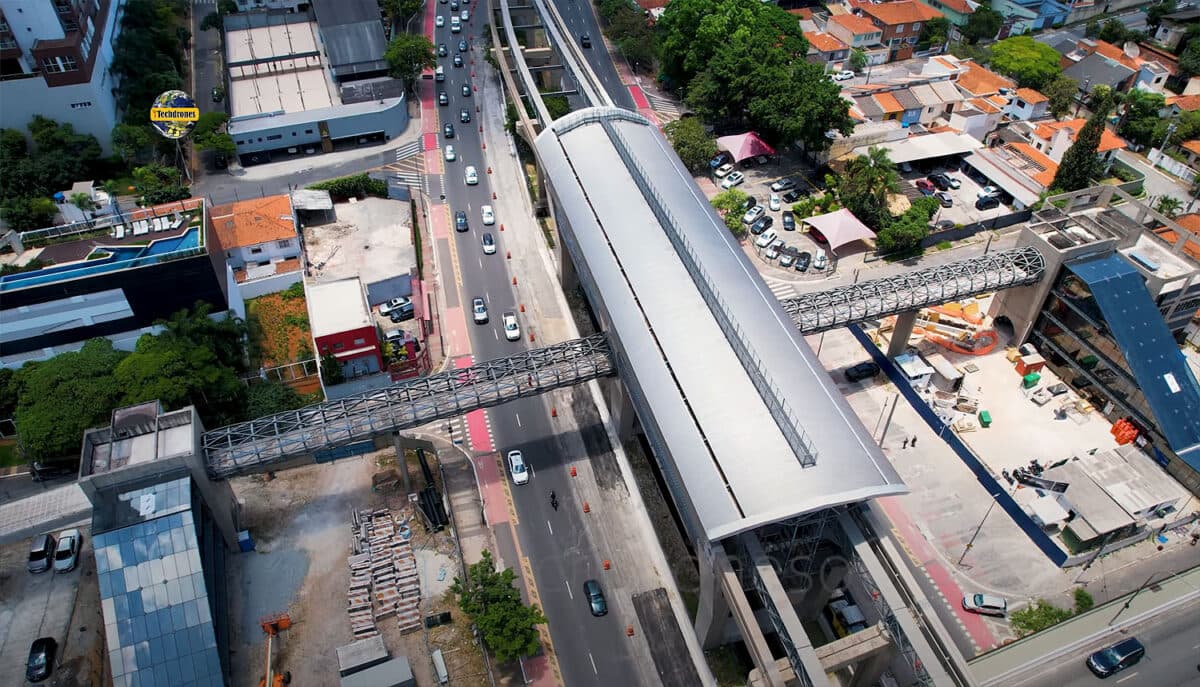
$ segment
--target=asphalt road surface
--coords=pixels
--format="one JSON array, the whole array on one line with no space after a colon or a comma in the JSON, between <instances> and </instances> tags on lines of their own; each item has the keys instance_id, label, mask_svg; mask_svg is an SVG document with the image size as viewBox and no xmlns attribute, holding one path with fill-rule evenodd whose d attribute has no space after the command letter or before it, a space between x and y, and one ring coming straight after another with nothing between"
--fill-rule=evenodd
<instances>
[{"instance_id":1,"label":"asphalt road surface","mask_svg":"<svg viewBox=\"0 0 1200 687\"><path fill-rule=\"evenodd\" d=\"M619 107L634 111L637 109L628 89L620 80L613 63L614 56L610 55L591 4L590 0L551 0L562 17L573 40L579 45L580 35L587 34L591 39L591 48L581 48L581 52L585 55L591 68L615 104Z\"/></svg>"},{"instance_id":2,"label":"asphalt road surface","mask_svg":"<svg viewBox=\"0 0 1200 687\"><path fill-rule=\"evenodd\" d=\"M526 398L488 410L496 451L522 450L532 474L529 484L511 487L519 521L516 528L522 551L531 563L565 683L569 685L640 685L639 669L627 649L628 643L616 614L594 618L581 591L585 579L600 578L601 561L585 531L580 504L575 501L545 403L541 398ZM479 208L493 202L475 111L477 92L465 98L461 87L471 82L469 67L455 68L452 62L460 38L470 30L472 46L477 39L482 22L464 25L464 34L451 34L448 26L435 29L435 43L446 43L450 54L437 60L445 66L446 80L434 89L446 91L450 104L438 107L440 145L454 144L458 160L445 163L445 190L462 283L458 296L467 319L475 360L480 361L503 357L537 345L528 341L529 324L519 312L505 255L504 235L498 228L506 219L497 215L494 227L483 226ZM522 337L517 343L505 340L501 315L506 311L518 312ZM470 307L475 296L486 300L490 317L488 324L474 325ZM485 231L493 234L499 247L494 255L483 255L480 238ZM465 211L471 228L464 232L453 231L453 212ZM471 164L479 171L479 185L466 185L463 170ZM455 138L447 140L440 129L447 121L455 125ZM458 120L462 107L471 112L472 122L465 125ZM550 490L556 491L561 505L556 512L549 503ZM449 5L438 4L438 12L449 18ZM505 141L488 141L492 146L505 146Z\"/></svg>"},{"instance_id":3,"label":"asphalt road surface","mask_svg":"<svg viewBox=\"0 0 1200 687\"><path fill-rule=\"evenodd\" d=\"M1037 667L1030 675L1009 681L1010 687L1099 687L1104 684L1125 687L1200 687L1200 630L1197 625L1197 619L1200 615L1200 604L1193 602L1187 606L1164 612L1124 634L1114 632L1111 636L1090 644L1071 655L1056 660L1050 665ZM1103 680L1093 675L1085 665L1085 660L1092 652L1121 640L1127 636L1135 636L1146 648L1146 656L1142 661L1126 670Z\"/></svg>"}]
</instances>

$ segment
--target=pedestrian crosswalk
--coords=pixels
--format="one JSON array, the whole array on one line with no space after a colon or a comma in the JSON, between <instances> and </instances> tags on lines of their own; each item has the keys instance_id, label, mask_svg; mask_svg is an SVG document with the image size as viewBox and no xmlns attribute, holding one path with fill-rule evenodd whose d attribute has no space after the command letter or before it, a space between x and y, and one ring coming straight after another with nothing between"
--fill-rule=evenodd
<instances>
[{"instance_id":1,"label":"pedestrian crosswalk","mask_svg":"<svg viewBox=\"0 0 1200 687\"><path fill-rule=\"evenodd\" d=\"M777 300L782 300L796 297L797 293L793 285L785 282L778 282L771 280L767 280L766 283Z\"/></svg>"},{"instance_id":2,"label":"pedestrian crosswalk","mask_svg":"<svg viewBox=\"0 0 1200 687\"><path fill-rule=\"evenodd\" d=\"M394 179L411 187L424 187L425 179L424 157L420 139L404 144L395 150L395 162L385 167Z\"/></svg>"},{"instance_id":3,"label":"pedestrian crosswalk","mask_svg":"<svg viewBox=\"0 0 1200 687\"><path fill-rule=\"evenodd\" d=\"M653 110L664 119L669 120L678 120L682 115L683 111L679 102L655 93L644 91Z\"/></svg>"},{"instance_id":4,"label":"pedestrian crosswalk","mask_svg":"<svg viewBox=\"0 0 1200 687\"><path fill-rule=\"evenodd\" d=\"M395 158L396 162L401 162L413 157L418 156L422 151L422 141L418 139L404 144L398 147L395 151Z\"/></svg>"}]
</instances>

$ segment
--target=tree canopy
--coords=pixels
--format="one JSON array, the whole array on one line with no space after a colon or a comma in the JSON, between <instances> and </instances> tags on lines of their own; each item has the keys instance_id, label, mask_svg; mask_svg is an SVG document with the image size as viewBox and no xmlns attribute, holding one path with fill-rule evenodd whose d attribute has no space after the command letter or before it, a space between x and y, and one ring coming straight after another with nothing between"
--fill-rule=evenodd
<instances>
[{"instance_id":1,"label":"tree canopy","mask_svg":"<svg viewBox=\"0 0 1200 687\"><path fill-rule=\"evenodd\" d=\"M940 47L945 45L948 40L951 26L948 20L943 17L936 17L925 22L921 29L918 45L926 48L931 47Z\"/></svg>"},{"instance_id":2,"label":"tree canopy","mask_svg":"<svg viewBox=\"0 0 1200 687\"><path fill-rule=\"evenodd\" d=\"M1023 35L1004 39L992 46L990 66L994 70L1015 79L1020 86L1039 89L1063 72L1059 63L1060 55L1053 47L1037 42L1031 36Z\"/></svg>"},{"instance_id":3,"label":"tree canopy","mask_svg":"<svg viewBox=\"0 0 1200 687\"><path fill-rule=\"evenodd\" d=\"M389 65L390 75L403 81L407 89L411 91L423 69L435 66L434 46L427 37L420 35L406 34L402 33L393 38L389 44L384 56Z\"/></svg>"},{"instance_id":4,"label":"tree canopy","mask_svg":"<svg viewBox=\"0 0 1200 687\"><path fill-rule=\"evenodd\" d=\"M1003 15L987 6L979 6L970 16L966 24L960 30L963 36L971 45L983 40L992 40L999 32L1004 20Z\"/></svg>"},{"instance_id":5,"label":"tree canopy","mask_svg":"<svg viewBox=\"0 0 1200 687\"><path fill-rule=\"evenodd\" d=\"M168 0L128 0L124 5L121 17L121 29L113 48L112 70L121 85L116 94L127 124L148 124L150 106L158 95L167 90L184 88L184 49L188 36L185 3Z\"/></svg>"},{"instance_id":6,"label":"tree canopy","mask_svg":"<svg viewBox=\"0 0 1200 687\"><path fill-rule=\"evenodd\" d=\"M50 196L69 187L76 181L94 177L103 165L100 145L94 136L77 133L73 126L35 115L27 126L34 145L30 148L22 132L12 129L0 129L0 213L10 228L20 231L48 226L57 212Z\"/></svg>"},{"instance_id":7,"label":"tree canopy","mask_svg":"<svg viewBox=\"0 0 1200 687\"><path fill-rule=\"evenodd\" d=\"M1161 136L1156 139L1155 134L1161 121L1159 113L1165 106L1165 97L1160 93L1138 89L1133 89L1123 96L1123 111L1118 133L1130 142L1143 146L1149 146L1161 143Z\"/></svg>"},{"instance_id":8,"label":"tree canopy","mask_svg":"<svg viewBox=\"0 0 1200 687\"><path fill-rule=\"evenodd\" d=\"M740 237L746 234L746 227L741 221L742 215L739 211L748 197L747 193L734 188L723 191L712 198L709 202L722 218L725 225L735 236Z\"/></svg>"},{"instance_id":9,"label":"tree canopy","mask_svg":"<svg viewBox=\"0 0 1200 687\"><path fill-rule=\"evenodd\" d=\"M1177 4L1175 0L1164 0L1151 6L1146 9L1146 24L1153 29L1157 29L1161 24L1163 17L1176 11Z\"/></svg>"},{"instance_id":10,"label":"tree canopy","mask_svg":"<svg viewBox=\"0 0 1200 687\"><path fill-rule=\"evenodd\" d=\"M498 572L489 550L484 549L479 562L469 565L467 581L456 577L451 589L457 595L460 609L469 616L482 635L484 642L499 661L506 662L535 653L539 647L540 641L536 626L548 622L537 606L524 606L519 591L513 584L516 576L510 567Z\"/></svg>"},{"instance_id":11,"label":"tree canopy","mask_svg":"<svg viewBox=\"0 0 1200 687\"><path fill-rule=\"evenodd\" d=\"M1200 74L1200 40L1193 40L1185 44L1186 48L1179 54L1179 67L1184 76L1190 77Z\"/></svg>"},{"instance_id":12,"label":"tree canopy","mask_svg":"<svg viewBox=\"0 0 1200 687\"><path fill-rule=\"evenodd\" d=\"M899 217L895 218L877 234L877 247L879 252L884 253L904 252L918 248L923 240L929 235L929 222L940 207L940 202L931 197L924 196L913 201L909 209Z\"/></svg>"},{"instance_id":13,"label":"tree canopy","mask_svg":"<svg viewBox=\"0 0 1200 687\"><path fill-rule=\"evenodd\" d=\"M666 124L663 128L664 133L686 167L695 174L705 171L708 167L708 163L717 153L716 140L705 129L701 121L695 117L686 117Z\"/></svg>"},{"instance_id":14,"label":"tree canopy","mask_svg":"<svg viewBox=\"0 0 1200 687\"><path fill-rule=\"evenodd\" d=\"M899 192L899 175L885 148L871 146L865 154L851 159L839 185L840 200L861 222L878 231L887 226L891 219L888 209L888 196Z\"/></svg>"},{"instance_id":15,"label":"tree canopy","mask_svg":"<svg viewBox=\"0 0 1200 687\"><path fill-rule=\"evenodd\" d=\"M1048 105L1049 112L1057 119L1061 118L1070 112L1079 89L1079 83L1065 74L1059 74L1044 85L1041 91L1049 100Z\"/></svg>"},{"instance_id":16,"label":"tree canopy","mask_svg":"<svg viewBox=\"0 0 1200 687\"><path fill-rule=\"evenodd\" d=\"M1077 136L1075 141L1064 155L1050 188L1067 192L1074 191L1087 187L1098 174L1100 163L1096 155L1111 107L1111 101L1106 99L1101 101Z\"/></svg>"},{"instance_id":17,"label":"tree canopy","mask_svg":"<svg viewBox=\"0 0 1200 687\"><path fill-rule=\"evenodd\" d=\"M670 83L683 86L685 103L708 121L724 125L751 128L773 143L799 142L810 150L825 150L831 143L826 133L832 130L848 133L854 128L838 86L825 77L821 67L806 61L808 45L795 18L775 5L754 0L675 0L668 5L658 22L661 75Z\"/></svg>"}]
</instances>

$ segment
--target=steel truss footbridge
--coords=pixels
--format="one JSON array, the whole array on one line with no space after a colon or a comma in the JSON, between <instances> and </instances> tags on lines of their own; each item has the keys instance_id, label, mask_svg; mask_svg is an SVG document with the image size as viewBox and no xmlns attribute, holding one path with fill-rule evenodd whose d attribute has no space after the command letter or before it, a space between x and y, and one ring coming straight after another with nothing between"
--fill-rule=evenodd
<instances>
[{"instance_id":1,"label":"steel truss footbridge","mask_svg":"<svg viewBox=\"0 0 1200 687\"><path fill-rule=\"evenodd\" d=\"M597 334L422 378L413 379L393 386L205 432L203 442L209 474L217 478L264 471L279 463L443 419L611 375L615 370L605 335ZM1023 247L931 267L780 301L802 333L810 334L1002 289L1036 283L1044 274L1044 259L1034 247Z\"/></svg>"}]
</instances>

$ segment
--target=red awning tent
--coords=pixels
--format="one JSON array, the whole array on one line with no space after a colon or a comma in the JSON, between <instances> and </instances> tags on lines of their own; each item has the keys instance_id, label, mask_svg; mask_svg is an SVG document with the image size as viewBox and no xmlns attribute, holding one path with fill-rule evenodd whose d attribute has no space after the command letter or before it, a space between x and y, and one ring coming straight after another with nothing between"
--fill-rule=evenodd
<instances>
[{"instance_id":1,"label":"red awning tent","mask_svg":"<svg viewBox=\"0 0 1200 687\"><path fill-rule=\"evenodd\" d=\"M804 219L803 222L819 230L825 236L831 251L835 251L841 246L858 240L874 238L876 234L848 210L844 208L833 212Z\"/></svg>"},{"instance_id":2,"label":"red awning tent","mask_svg":"<svg viewBox=\"0 0 1200 687\"><path fill-rule=\"evenodd\" d=\"M775 149L768 145L754 132L747 132L742 134L717 138L717 145L719 149L729 152L737 162L759 155L775 155Z\"/></svg>"}]
</instances>

